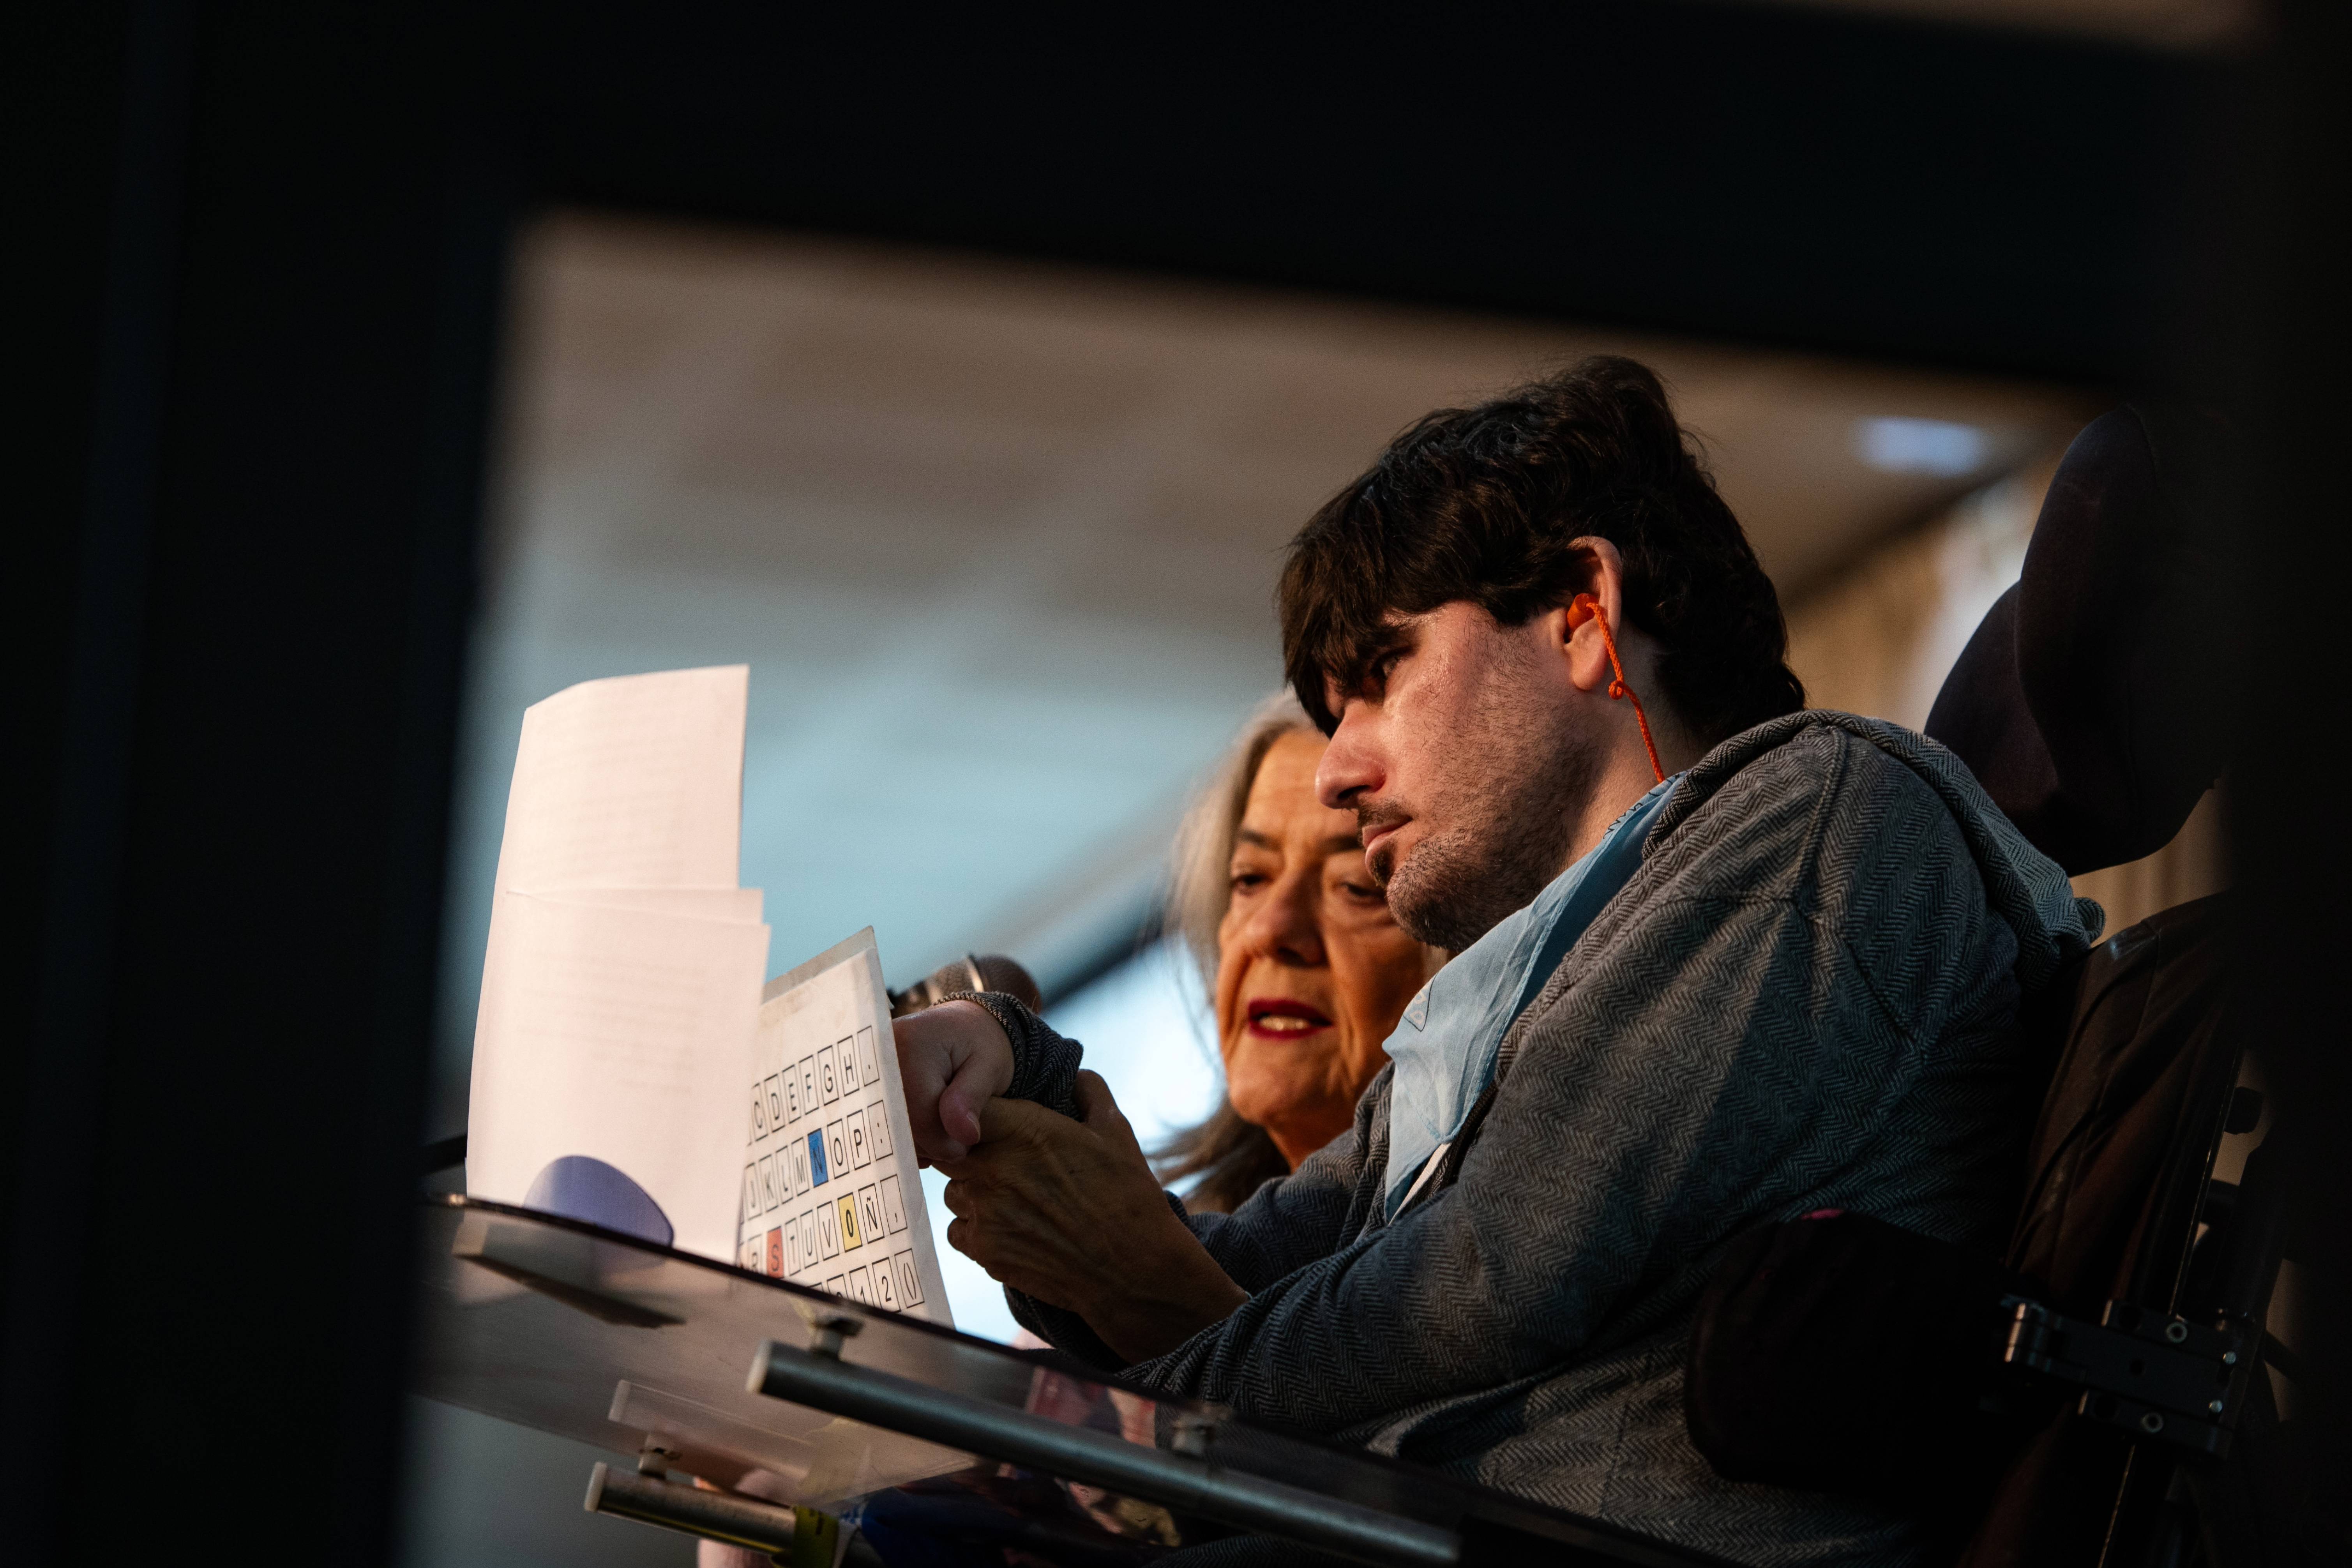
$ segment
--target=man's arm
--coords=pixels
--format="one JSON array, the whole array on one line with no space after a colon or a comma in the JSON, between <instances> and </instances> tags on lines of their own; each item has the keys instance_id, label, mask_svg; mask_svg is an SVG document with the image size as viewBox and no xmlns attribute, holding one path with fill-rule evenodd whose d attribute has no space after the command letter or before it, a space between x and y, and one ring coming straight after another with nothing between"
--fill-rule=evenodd
<instances>
[{"instance_id":1,"label":"man's arm","mask_svg":"<svg viewBox=\"0 0 2352 1568\"><path fill-rule=\"evenodd\" d=\"M1920 1086L1950 1070L1956 1046L1981 1053L1971 1071L1993 1073L2012 1034L1984 999L2007 984L2015 943L1985 906L1979 879L1948 813L1915 784L1844 796L1835 762L1734 783L1712 832L1659 851L1621 904L1598 920L1546 991L1455 1184L1265 1289L1220 1323L1127 1376L1318 1429L1338 1431L1427 1403L1508 1386L1674 1324L1686 1315L1723 1245L1749 1225L1829 1204L1901 1204L1939 1181L1904 1132L1924 1111ZM1872 863L1824 891L1821 837L1833 820L1843 841L1835 853ZM1942 1037L1956 1008L1990 1023L1966 1043ZM1864 966L1852 939L1857 931L1906 963Z\"/></svg>"},{"instance_id":2,"label":"man's arm","mask_svg":"<svg viewBox=\"0 0 2352 1568\"><path fill-rule=\"evenodd\" d=\"M982 1111L989 1100L1001 1097L1031 1101L1074 1119L1081 1116L1075 1098L1082 1048L1076 1041L1062 1037L1018 1000L1004 993L960 993L921 1011L894 1020L891 1026L917 1151L928 1163L962 1160L982 1139Z\"/></svg>"},{"instance_id":3,"label":"man's arm","mask_svg":"<svg viewBox=\"0 0 2352 1568\"><path fill-rule=\"evenodd\" d=\"M1701 1227L1738 1228L1738 1216L1690 1215L1685 1200L1702 1149L1729 1174L1750 1184L1741 1212L1769 1208L1784 1196L1776 1137L1749 1142L1718 1129L1742 1119L1805 1120L1804 1092L1764 1113L1736 1069L1748 1038L1811 1032L1801 985L1770 997L1727 995L1721 987L1662 990L1646 963L1639 979L1616 963L1589 976L1533 1022L1455 1184L1251 1297L1236 1312L1166 1355L1127 1370L1129 1378L1318 1429L1335 1430L1425 1402L1505 1385L1588 1353L1601 1332L1628 1333L1659 1326L1612 1321L1631 1288L1655 1266L1686 1267L1659 1237L1679 1223L1702 1252L1716 1239ZM1724 959L1793 975L1822 962L1811 926L1785 902L1767 901L1706 911L1704 937L1676 954L1651 949L1667 973L1721 973Z\"/></svg>"},{"instance_id":4,"label":"man's arm","mask_svg":"<svg viewBox=\"0 0 2352 1568\"><path fill-rule=\"evenodd\" d=\"M1013 1000L994 994L939 1006L896 1022L901 1067L919 1151L950 1175L950 1241L1006 1283L1016 1318L1053 1342L1107 1365L1121 1365L1170 1348L1233 1309L1245 1294L1328 1253L1360 1227L1378 1192L1386 1143L1387 1072L1366 1093L1350 1132L1311 1157L1289 1178L1267 1184L1236 1215L1189 1215L1179 1200L1162 1191L1101 1079L1075 1070L1080 1050ZM1077 1120L1017 1102L1024 1091L1041 1100L1066 1100ZM967 1123L960 1095L985 1096L1000 1082L1012 1091L1003 1099L980 1098Z\"/></svg>"},{"instance_id":5,"label":"man's arm","mask_svg":"<svg viewBox=\"0 0 2352 1568\"><path fill-rule=\"evenodd\" d=\"M1126 1120L1098 1075L1083 1071L1076 1082L1077 1121L1021 1100L995 1099L982 1111L981 1142L964 1160L941 1164L950 1180L945 1200L955 1217L947 1239L1009 1288L1076 1313L1123 1364L1162 1353L1231 1312L1247 1295L1212 1258L1163 1194Z\"/></svg>"}]
</instances>

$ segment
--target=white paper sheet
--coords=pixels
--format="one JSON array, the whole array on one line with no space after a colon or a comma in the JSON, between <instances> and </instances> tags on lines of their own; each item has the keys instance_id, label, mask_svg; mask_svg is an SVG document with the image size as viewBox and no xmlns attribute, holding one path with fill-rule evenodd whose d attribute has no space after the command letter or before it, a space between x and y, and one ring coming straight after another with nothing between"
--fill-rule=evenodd
<instances>
[{"instance_id":1,"label":"white paper sheet","mask_svg":"<svg viewBox=\"0 0 2352 1568\"><path fill-rule=\"evenodd\" d=\"M583 1155L613 1166L647 1193L672 1226L674 1247L719 1258L732 1257L733 1153L742 1137L740 1079L755 1030L768 929L508 891L500 896L509 982L484 1010L476 1051L497 1074L490 1101L504 1114L486 1128L478 1117L469 1134L467 1189L477 1195L521 1204L551 1161Z\"/></svg>"},{"instance_id":2,"label":"white paper sheet","mask_svg":"<svg viewBox=\"0 0 2352 1568\"><path fill-rule=\"evenodd\" d=\"M583 904L757 925L762 919L763 894L761 889L720 888L655 888L596 887L527 890Z\"/></svg>"},{"instance_id":3,"label":"white paper sheet","mask_svg":"<svg viewBox=\"0 0 2352 1568\"><path fill-rule=\"evenodd\" d=\"M758 890L735 887L748 668L738 666L593 681L558 694L527 710L510 795L478 1016L468 1131L467 1190L477 1196L554 1209L721 1258L734 1257L735 1151L742 1136L740 1079L752 1047L768 939Z\"/></svg>"},{"instance_id":4,"label":"white paper sheet","mask_svg":"<svg viewBox=\"0 0 2352 1568\"><path fill-rule=\"evenodd\" d=\"M539 890L571 887L734 888L739 879L741 776L750 669L740 665L594 680L569 688L526 710L501 847L497 887Z\"/></svg>"},{"instance_id":5,"label":"white paper sheet","mask_svg":"<svg viewBox=\"0 0 2352 1568\"><path fill-rule=\"evenodd\" d=\"M770 984L761 1011L751 1081L751 1135L741 1147L740 1266L951 1326L952 1320L928 1221L876 944L870 927Z\"/></svg>"}]
</instances>

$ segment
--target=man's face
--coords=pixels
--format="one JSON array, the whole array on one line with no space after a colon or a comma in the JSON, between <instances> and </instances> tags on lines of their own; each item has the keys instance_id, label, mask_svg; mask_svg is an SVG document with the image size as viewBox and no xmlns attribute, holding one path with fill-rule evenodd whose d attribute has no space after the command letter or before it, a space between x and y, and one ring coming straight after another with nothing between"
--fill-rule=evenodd
<instances>
[{"instance_id":1,"label":"man's face","mask_svg":"<svg viewBox=\"0 0 2352 1568\"><path fill-rule=\"evenodd\" d=\"M1420 941L1457 952L1537 895L1567 864L1577 822L1599 773L1601 737L1582 734L1553 616L1538 616L1521 628L1501 628L1475 604L1454 601L1423 616L1393 617L1397 638L1359 692L1328 689L1326 701L1341 719L1317 773L1318 798L1329 806L1357 813L1370 873L1383 885L1396 921Z\"/></svg>"}]
</instances>

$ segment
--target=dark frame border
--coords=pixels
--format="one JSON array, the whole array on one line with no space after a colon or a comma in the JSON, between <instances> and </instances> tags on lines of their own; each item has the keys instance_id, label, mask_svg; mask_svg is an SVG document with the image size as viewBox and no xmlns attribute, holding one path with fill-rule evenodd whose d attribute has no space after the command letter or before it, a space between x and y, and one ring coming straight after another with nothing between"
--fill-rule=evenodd
<instances>
[{"instance_id":1,"label":"dark frame border","mask_svg":"<svg viewBox=\"0 0 2352 1568\"><path fill-rule=\"evenodd\" d=\"M754 6L334 8L124 0L19 20L31 289L18 485L31 529L9 599L24 678L11 869L36 933L7 955L19 1020L0 1078L7 1317L0 1447L16 1486L11 1544L39 1563L119 1526L122 1487L178 1535L373 1563L391 1550L411 1197L429 1032L451 765L509 232L516 215L551 201L617 205L1632 325L2106 385L2220 387L2260 433L2268 464L2242 533L2262 596L2216 615L2263 639L2237 822L2259 1027L2293 1042L2286 1088L2319 1115L2347 1106L2336 1002L2347 858L2309 692L2340 690L2341 495L2325 459L2341 442L2346 310L2332 272L2345 197L2344 20L2325 5L2287 5L2269 55L2236 63L1771 7L1616 3L1218 17L1131 16L1118 37L1035 19L867 24ZM268 1518L218 1512L219 1466L268 1471ZM2314 1144L2310 1179L2347 1177L2345 1152ZM2342 1268L2315 1275L2324 1300L2346 1301Z\"/></svg>"}]
</instances>

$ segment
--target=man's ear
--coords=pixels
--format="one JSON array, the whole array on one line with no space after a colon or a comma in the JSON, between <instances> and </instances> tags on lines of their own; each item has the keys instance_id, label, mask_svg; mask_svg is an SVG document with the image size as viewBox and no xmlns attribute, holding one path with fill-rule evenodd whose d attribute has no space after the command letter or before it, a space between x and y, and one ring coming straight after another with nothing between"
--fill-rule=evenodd
<instances>
[{"instance_id":1,"label":"man's ear","mask_svg":"<svg viewBox=\"0 0 2352 1568\"><path fill-rule=\"evenodd\" d=\"M1589 586L1583 590L1596 601L1612 633L1622 633L1624 571L1622 556L1613 542L1601 536L1580 536L1570 542L1569 548L1586 558ZM1605 640L1596 619L1588 618L1570 631L1567 627L1566 605L1555 612L1562 630L1570 678L1580 691L1603 689L1613 677Z\"/></svg>"}]
</instances>

